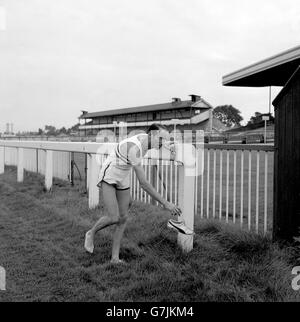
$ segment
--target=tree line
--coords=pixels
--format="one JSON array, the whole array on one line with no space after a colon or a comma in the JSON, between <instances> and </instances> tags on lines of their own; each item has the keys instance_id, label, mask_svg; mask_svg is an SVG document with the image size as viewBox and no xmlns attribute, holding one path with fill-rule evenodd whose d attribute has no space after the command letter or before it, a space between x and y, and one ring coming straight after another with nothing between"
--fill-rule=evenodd
<instances>
[{"instance_id":1,"label":"tree line","mask_svg":"<svg viewBox=\"0 0 300 322\"><path fill-rule=\"evenodd\" d=\"M40 135L52 136L65 135L70 135L75 132L77 133L79 129L79 124L76 124L69 128L64 127L60 128L57 129L55 126L49 125L45 125L44 129L40 128L38 130L37 134Z\"/></svg>"},{"instance_id":2,"label":"tree line","mask_svg":"<svg viewBox=\"0 0 300 322\"><path fill-rule=\"evenodd\" d=\"M214 117L218 119L223 123L230 128L239 127L241 127L241 122L244 120L241 114L240 110L231 105L221 105L214 108L213 113ZM269 115L269 122L274 122L274 118L271 114L267 113L264 114L259 112L255 112L254 116L252 116L248 122L247 121L246 127L251 127L252 125L256 125L262 123L263 121L262 117L265 115Z\"/></svg>"}]
</instances>

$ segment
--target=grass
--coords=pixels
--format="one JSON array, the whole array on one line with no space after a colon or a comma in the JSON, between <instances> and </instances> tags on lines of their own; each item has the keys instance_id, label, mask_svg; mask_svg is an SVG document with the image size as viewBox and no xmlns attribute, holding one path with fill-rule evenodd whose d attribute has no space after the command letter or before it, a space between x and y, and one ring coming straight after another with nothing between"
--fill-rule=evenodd
<instances>
[{"instance_id":1,"label":"grass","mask_svg":"<svg viewBox=\"0 0 300 322\"><path fill-rule=\"evenodd\" d=\"M92 257L83 250L84 233L105 210L101 205L95 210L88 210L87 199L82 186L78 185L72 188L68 183L55 179L52 193L45 192L43 188L43 177L26 172L24 183L16 183L16 169L7 166L5 174L0 176L0 265L7 269L7 292L0 292L0 301L194 301L299 301L300 294L291 289L291 270L297 264L293 249L274 244L267 238L238 230L234 227L208 221L196 222L196 233L193 251L185 255L178 249L176 234L166 229L166 221L170 216L160 208L135 202L130 213L130 221L127 228L121 250L121 257L127 261L126 265L116 266L109 263L111 247L112 228L104 230L97 235L96 250Z\"/></svg>"}]
</instances>

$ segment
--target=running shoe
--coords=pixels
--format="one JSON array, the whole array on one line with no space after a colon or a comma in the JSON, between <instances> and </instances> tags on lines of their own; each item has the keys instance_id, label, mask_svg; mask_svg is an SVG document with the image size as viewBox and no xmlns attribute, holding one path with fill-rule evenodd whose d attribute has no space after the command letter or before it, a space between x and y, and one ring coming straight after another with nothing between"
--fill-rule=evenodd
<instances>
[{"instance_id":1,"label":"running shoe","mask_svg":"<svg viewBox=\"0 0 300 322\"><path fill-rule=\"evenodd\" d=\"M173 229L180 233L187 235L193 235L194 233L191 229L186 226L185 225L183 221L176 221L172 219L171 218L168 222L167 227L171 229Z\"/></svg>"}]
</instances>

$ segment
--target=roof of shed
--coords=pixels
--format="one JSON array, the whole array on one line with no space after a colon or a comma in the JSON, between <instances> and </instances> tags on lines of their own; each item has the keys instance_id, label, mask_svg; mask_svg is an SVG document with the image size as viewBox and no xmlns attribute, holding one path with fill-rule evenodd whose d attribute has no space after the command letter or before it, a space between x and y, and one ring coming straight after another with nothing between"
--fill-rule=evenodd
<instances>
[{"instance_id":1,"label":"roof of shed","mask_svg":"<svg viewBox=\"0 0 300 322\"><path fill-rule=\"evenodd\" d=\"M229 74L224 76L222 80L224 86L237 86L252 87L275 86L284 86L300 64L300 46L298 46L253 64Z\"/></svg>"}]
</instances>

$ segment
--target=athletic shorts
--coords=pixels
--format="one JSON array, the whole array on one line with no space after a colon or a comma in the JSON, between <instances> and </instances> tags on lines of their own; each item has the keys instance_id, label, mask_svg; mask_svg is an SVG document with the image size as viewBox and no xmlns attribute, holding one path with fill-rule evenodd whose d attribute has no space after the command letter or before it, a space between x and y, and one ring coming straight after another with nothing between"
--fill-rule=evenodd
<instances>
[{"instance_id":1,"label":"athletic shorts","mask_svg":"<svg viewBox=\"0 0 300 322\"><path fill-rule=\"evenodd\" d=\"M125 168L119 167L112 161L111 160L107 160L103 165L100 172L99 177L99 182L96 186L101 187L101 183L104 182L108 184L112 185L118 190L126 190L130 188L130 173L131 169L129 168Z\"/></svg>"}]
</instances>

